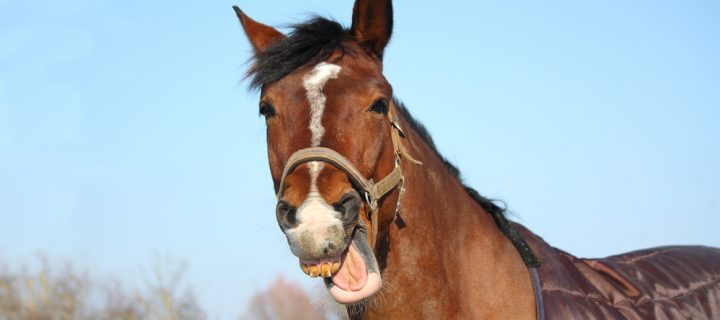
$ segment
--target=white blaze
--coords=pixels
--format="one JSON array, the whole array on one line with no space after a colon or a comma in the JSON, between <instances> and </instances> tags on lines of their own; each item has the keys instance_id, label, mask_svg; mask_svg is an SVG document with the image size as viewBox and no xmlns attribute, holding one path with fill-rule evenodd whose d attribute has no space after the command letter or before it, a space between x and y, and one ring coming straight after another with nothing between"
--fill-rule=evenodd
<instances>
[{"instance_id":1,"label":"white blaze","mask_svg":"<svg viewBox=\"0 0 720 320\"><path fill-rule=\"evenodd\" d=\"M311 115L309 127L312 134L311 143L311 147L318 147L325 130L321 122L325 107L326 101L326 97L323 93L323 88L328 80L336 78L341 69L338 65L322 62L313 68L308 74L303 77L303 83L306 90L306 95L310 104L310 111Z\"/></svg>"},{"instance_id":2,"label":"white blaze","mask_svg":"<svg viewBox=\"0 0 720 320\"><path fill-rule=\"evenodd\" d=\"M323 92L323 88L328 81L337 77L341 69L338 65L322 62L317 65L307 74L303 78L303 83L310 106L310 119L309 128L311 132L311 146L315 147L319 146L325 130L322 124L322 119L326 103L326 97ZM311 178L311 196L315 193L320 193L317 189L317 178L324 165L323 163L315 161L309 163Z\"/></svg>"},{"instance_id":3,"label":"white blaze","mask_svg":"<svg viewBox=\"0 0 720 320\"><path fill-rule=\"evenodd\" d=\"M311 185L309 195L298 209L297 216L300 223L294 230L289 230L288 234L297 239L301 239L303 234L309 234L315 243L319 244L328 238L330 230L342 230L342 223L337 217L333 207L327 204L321 196L317 186L317 180L320 172L324 166L324 162L313 161L308 163L310 169ZM330 79L337 78L341 69L338 65L322 62L317 65L303 77L303 83L310 106L310 116L309 129L311 133L311 146L316 147L320 145L325 129L322 124L322 119L326 104L326 97L323 92L323 88Z\"/></svg>"}]
</instances>

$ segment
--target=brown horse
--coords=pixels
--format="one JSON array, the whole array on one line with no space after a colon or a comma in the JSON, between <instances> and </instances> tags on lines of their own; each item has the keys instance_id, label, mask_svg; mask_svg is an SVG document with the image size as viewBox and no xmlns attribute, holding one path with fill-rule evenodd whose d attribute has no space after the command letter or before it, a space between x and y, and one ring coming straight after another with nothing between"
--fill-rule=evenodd
<instances>
[{"instance_id":1,"label":"brown horse","mask_svg":"<svg viewBox=\"0 0 720 320\"><path fill-rule=\"evenodd\" d=\"M390 0L356 0L351 29L344 29L336 22L318 17L299 25L287 36L246 16L238 7L234 7L255 52L249 75L252 87L261 89L259 111L266 119L269 163L277 197L276 217L302 270L311 277L322 277L332 298L346 306L350 318L409 319L549 319L572 318L587 319L628 318L720 318L720 250L702 247L664 247L604 259L582 260L554 248L518 224L506 220L502 209L459 181L457 169L439 155L426 131L393 96L392 88L382 74L382 58L392 30L392 6Z\"/></svg>"}]
</instances>

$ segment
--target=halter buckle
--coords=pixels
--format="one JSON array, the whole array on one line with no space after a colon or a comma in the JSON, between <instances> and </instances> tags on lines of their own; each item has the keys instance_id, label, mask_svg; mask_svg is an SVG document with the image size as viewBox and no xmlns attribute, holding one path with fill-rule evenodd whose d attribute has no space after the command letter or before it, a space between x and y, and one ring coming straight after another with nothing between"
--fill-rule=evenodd
<instances>
[{"instance_id":1,"label":"halter buckle","mask_svg":"<svg viewBox=\"0 0 720 320\"><path fill-rule=\"evenodd\" d=\"M373 190L375 190L374 186L375 186L374 180L371 178L369 181L370 191L365 190L367 191L364 192L365 200L367 204L369 209L367 213L368 218L372 218L372 213L376 211L377 209L377 199L374 194L372 194Z\"/></svg>"}]
</instances>

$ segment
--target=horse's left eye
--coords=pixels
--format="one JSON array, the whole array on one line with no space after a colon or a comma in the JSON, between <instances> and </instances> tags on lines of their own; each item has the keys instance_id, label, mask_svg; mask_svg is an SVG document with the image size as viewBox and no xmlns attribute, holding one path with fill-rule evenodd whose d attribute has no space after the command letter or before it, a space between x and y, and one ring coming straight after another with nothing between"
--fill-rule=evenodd
<instances>
[{"instance_id":1,"label":"horse's left eye","mask_svg":"<svg viewBox=\"0 0 720 320\"><path fill-rule=\"evenodd\" d=\"M388 101L384 99L380 99L376 101L369 107L368 111L369 111L384 115L388 113L389 108Z\"/></svg>"}]
</instances>

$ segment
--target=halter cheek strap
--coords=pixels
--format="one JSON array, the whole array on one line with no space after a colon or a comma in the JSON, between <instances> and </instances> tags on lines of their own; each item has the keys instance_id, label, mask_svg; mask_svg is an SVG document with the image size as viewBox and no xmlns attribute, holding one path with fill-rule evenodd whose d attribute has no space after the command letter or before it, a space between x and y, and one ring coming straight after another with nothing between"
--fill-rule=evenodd
<instances>
[{"instance_id":1,"label":"halter cheek strap","mask_svg":"<svg viewBox=\"0 0 720 320\"><path fill-rule=\"evenodd\" d=\"M400 140L404 137L404 133L399 125L396 117L388 112L388 119L391 125L391 138L393 146L395 161L395 168L385 177L376 183L371 179L366 179L354 165L344 156L332 149L323 147L314 147L298 150L289 157L283 171L277 195L278 200L283 196L285 180L288 175L301 164L312 161L322 161L330 164L347 174L350 179L355 185L363 190L368 209L368 217L371 221L371 245L374 249L378 231L378 214L379 208L378 201L392 190L399 186L401 196L404 191L403 187L404 181L400 163L403 158L416 165L422 165L421 162L411 157ZM400 195L395 212L396 217L400 207Z\"/></svg>"}]
</instances>

